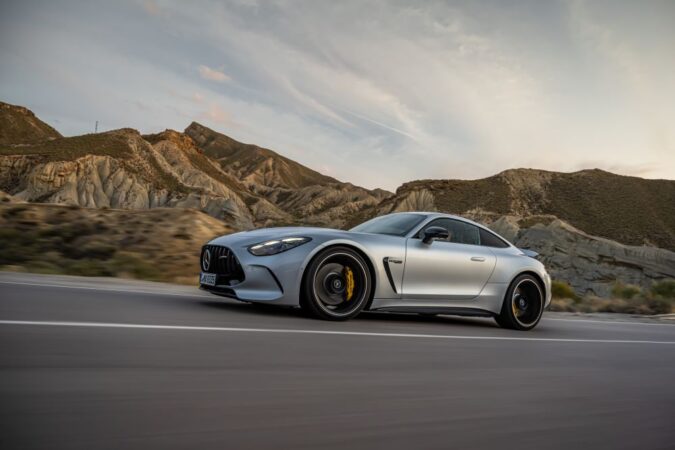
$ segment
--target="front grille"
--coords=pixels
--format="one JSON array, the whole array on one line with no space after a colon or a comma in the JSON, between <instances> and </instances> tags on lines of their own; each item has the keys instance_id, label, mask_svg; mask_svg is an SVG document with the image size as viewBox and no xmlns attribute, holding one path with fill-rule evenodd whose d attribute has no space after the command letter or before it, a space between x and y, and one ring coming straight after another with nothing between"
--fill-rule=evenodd
<instances>
[{"instance_id":1,"label":"front grille","mask_svg":"<svg viewBox=\"0 0 675 450\"><path fill-rule=\"evenodd\" d=\"M230 281L243 281L245 276L242 268L237 258L229 248L215 245L207 245L202 248L200 259L200 264L202 271L217 274L218 284L230 284ZM208 270L204 270L203 263L204 254L207 249L211 252L211 261Z\"/></svg>"}]
</instances>

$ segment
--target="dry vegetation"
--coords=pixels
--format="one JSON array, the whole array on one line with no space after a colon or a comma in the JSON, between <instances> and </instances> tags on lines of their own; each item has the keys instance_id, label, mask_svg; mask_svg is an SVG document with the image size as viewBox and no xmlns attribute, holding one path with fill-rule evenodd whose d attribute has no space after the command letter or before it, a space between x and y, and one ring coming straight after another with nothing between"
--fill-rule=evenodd
<instances>
[{"instance_id":1,"label":"dry vegetation","mask_svg":"<svg viewBox=\"0 0 675 450\"><path fill-rule=\"evenodd\" d=\"M141 211L98 209L86 209L77 207L30 204L1 204L0 212L0 270L23 270L40 273L65 274L91 276L113 276L192 284L196 282L199 269L198 261L201 245L216 236L231 232L223 223L199 211L164 208Z\"/></svg>"},{"instance_id":2,"label":"dry vegetation","mask_svg":"<svg viewBox=\"0 0 675 450\"><path fill-rule=\"evenodd\" d=\"M594 296L578 296L570 285L562 281L553 281L552 288L553 297L550 308L552 311L579 312L589 313L596 312L602 312L632 314L644 314L651 315L672 313L675 308L675 280L664 280L652 285L650 289L644 289L638 286L625 284L618 282L614 284L610 298L602 298Z\"/></svg>"},{"instance_id":3,"label":"dry vegetation","mask_svg":"<svg viewBox=\"0 0 675 450\"><path fill-rule=\"evenodd\" d=\"M45 161L72 160L89 154L122 158L129 158L133 156L133 152L124 133L126 131L92 134L49 140L22 146L0 145L0 155L35 155L42 156Z\"/></svg>"},{"instance_id":4,"label":"dry vegetation","mask_svg":"<svg viewBox=\"0 0 675 450\"><path fill-rule=\"evenodd\" d=\"M59 132L47 124L38 119L31 111L23 107L0 102L0 145L9 144L24 144L38 142L62 137Z\"/></svg>"}]
</instances>

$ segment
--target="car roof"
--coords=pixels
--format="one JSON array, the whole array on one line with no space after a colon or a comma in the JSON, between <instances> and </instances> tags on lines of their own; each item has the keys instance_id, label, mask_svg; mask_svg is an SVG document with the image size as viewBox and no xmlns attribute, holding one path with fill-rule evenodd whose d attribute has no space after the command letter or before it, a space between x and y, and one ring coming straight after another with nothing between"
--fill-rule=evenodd
<instances>
[{"instance_id":1,"label":"car roof","mask_svg":"<svg viewBox=\"0 0 675 450\"><path fill-rule=\"evenodd\" d=\"M402 212L390 213L393 214L408 214L425 215L427 219L446 218L453 219L466 222L477 226L483 228L488 228L483 225L467 218L460 216L446 213L436 212L412 211L405 211L407 212Z\"/></svg>"}]
</instances>

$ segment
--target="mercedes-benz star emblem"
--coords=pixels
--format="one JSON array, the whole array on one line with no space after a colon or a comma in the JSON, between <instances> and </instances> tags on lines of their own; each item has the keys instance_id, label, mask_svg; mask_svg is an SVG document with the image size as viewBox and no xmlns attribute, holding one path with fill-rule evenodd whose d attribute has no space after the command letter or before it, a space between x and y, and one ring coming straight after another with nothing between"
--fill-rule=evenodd
<instances>
[{"instance_id":1,"label":"mercedes-benz star emblem","mask_svg":"<svg viewBox=\"0 0 675 450\"><path fill-rule=\"evenodd\" d=\"M204 271L208 271L210 266L211 259L211 255L210 250L206 249L204 252L202 260L202 267Z\"/></svg>"}]
</instances>

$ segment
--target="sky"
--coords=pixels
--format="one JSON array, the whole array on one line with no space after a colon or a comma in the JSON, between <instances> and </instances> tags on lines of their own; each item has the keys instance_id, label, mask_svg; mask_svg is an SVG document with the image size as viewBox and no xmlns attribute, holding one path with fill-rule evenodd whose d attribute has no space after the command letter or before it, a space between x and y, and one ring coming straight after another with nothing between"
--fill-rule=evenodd
<instances>
[{"instance_id":1,"label":"sky","mask_svg":"<svg viewBox=\"0 0 675 450\"><path fill-rule=\"evenodd\" d=\"M325 174L369 188L395 189L404 182L420 179L483 178L510 168L524 167L567 172L592 168L648 178L675 179L675 2L671 1L399 1L395 0L341 1L240 0L236 1L0 1L0 101L26 106L65 135L91 133L99 121L99 131L127 127L146 133L170 129L182 130L194 120L236 139L272 149Z\"/></svg>"}]
</instances>

